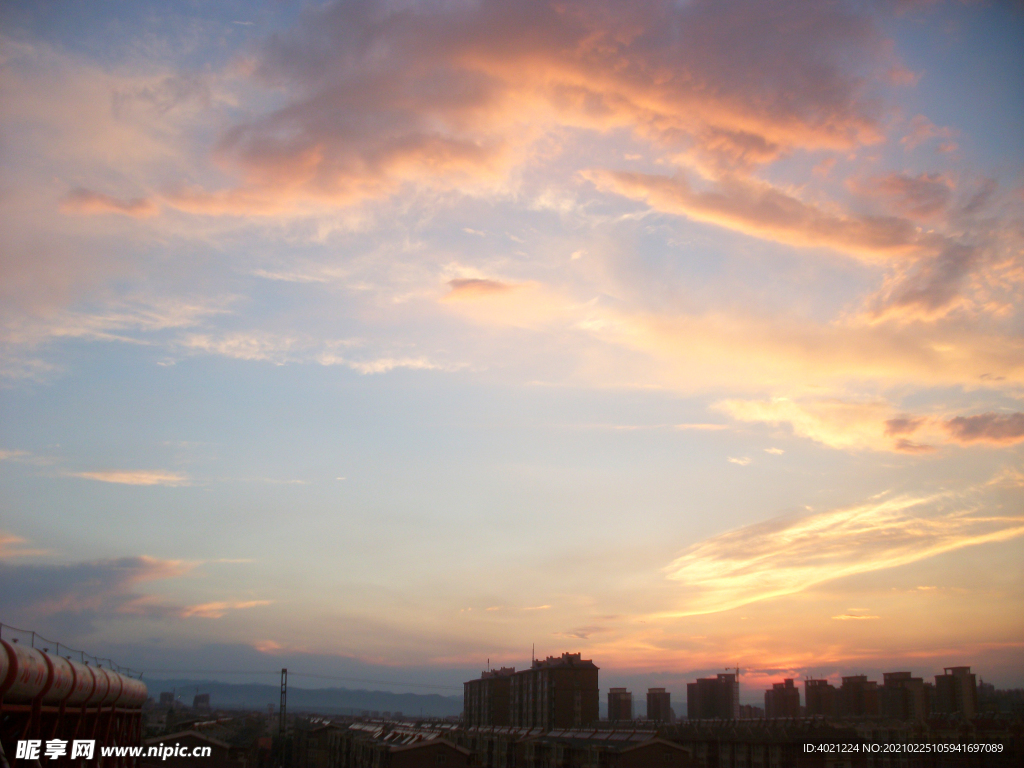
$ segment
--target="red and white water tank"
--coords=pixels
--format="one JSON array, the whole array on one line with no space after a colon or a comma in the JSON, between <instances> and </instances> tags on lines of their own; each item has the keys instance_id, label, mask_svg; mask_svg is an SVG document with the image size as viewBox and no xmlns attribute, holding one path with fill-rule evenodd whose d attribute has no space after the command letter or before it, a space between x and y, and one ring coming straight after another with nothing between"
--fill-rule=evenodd
<instances>
[{"instance_id":1,"label":"red and white water tank","mask_svg":"<svg viewBox=\"0 0 1024 768\"><path fill-rule=\"evenodd\" d=\"M39 702L45 705L88 706L139 708L146 700L148 692L144 682L98 666L92 667L42 650L0 640L0 699L7 703L20 704Z\"/></svg>"}]
</instances>

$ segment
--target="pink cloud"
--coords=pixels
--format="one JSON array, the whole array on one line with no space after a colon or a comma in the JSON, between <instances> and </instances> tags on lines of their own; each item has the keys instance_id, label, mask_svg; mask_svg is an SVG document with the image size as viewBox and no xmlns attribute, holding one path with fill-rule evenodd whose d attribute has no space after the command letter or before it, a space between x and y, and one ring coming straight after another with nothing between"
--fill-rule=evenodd
<instances>
[{"instance_id":1,"label":"pink cloud","mask_svg":"<svg viewBox=\"0 0 1024 768\"><path fill-rule=\"evenodd\" d=\"M877 260L886 260L911 253L918 246L918 237L914 227L905 219L888 216L860 216L828 211L762 182L734 178L722 180L707 190L695 190L680 173L672 177L639 173L604 171L590 171L586 175L601 188L646 202L656 209L719 225L753 236L793 245L809 247L828 247Z\"/></svg>"},{"instance_id":2,"label":"pink cloud","mask_svg":"<svg viewBox=\"0 0 1024 768\"><path fill-rule=\"evenodd\" d=\"M999 414L990 412L967 417L961 416L948 420L944 425L952 441L963 443L984 442L997 445L1009 445L1024 441L1024 413Z\"/></svg>"},{"instance_id":3,"label":"pink cloud","mask_svg":"<svg viewBox=\"0 0 1024 768\"><path fill-rule=\"evenodd\" d=\"M846 65L856 55L862 69L876 66L868 51L886 60L884 39L868 19L832 5L804 2L770 5L746 1L674 3L662 0L641 4L483 1L469 6L416 6L399 10L359 3L334 3L308 11L296 28L267 42L251 67L254 78L270 86L286 88L292 99L282 108L231 128L220 139L216 157L241 178L233 189L180 191L168 196L170 204L195 212L272 214L309 201L351 202L390 194L406 183L459 186L499 181L537 136L554 126L605 130L624 128L708 170L750 169L800 149L850 149L882 140L876 105L864 94L861 74Z\"/></svg>"},{"instance_id":4,"label":"pink cloud","mask_svg":"<svg viewBox=\"0 0 1024 768\"><path fill-rule=\"evenodd\" d=\"M851 180L847 183L853 191L865 196L879 198L901 214L915 219L930 218L945 210L950 203L954 186L950 179L939 174L929 174L923 173L916 176L893 173L883 177L876 177L865 180Z\"/></svg>"},{"instance_id":5,"label":"pink cloud","mask_svg":"<svg viewBox=\"0 0 1024 768\"><path fill-rule=\"evenodd\" d=\"M952 140L958 133L949 127L938 127L921 114L913 118L910 123L908 133L901 139L901 143L909 150L913 149L933 139L939 139L943 142L938 147L940 151L953 151L958 147Z\"/></svg>"},{"instance_id":6,"label":"pink cloud","mask_svg":"<svg viewBox=\"0 0 1024 768\"><path fill-rule=\"evenodd\" d=\"M80 187L72 190L62 199L60 207L63 212L82 214L121 214L140 218L155 215L158 211L156 204L148 198L136 198L124 200Z\"/></svg>"}]
</instances>

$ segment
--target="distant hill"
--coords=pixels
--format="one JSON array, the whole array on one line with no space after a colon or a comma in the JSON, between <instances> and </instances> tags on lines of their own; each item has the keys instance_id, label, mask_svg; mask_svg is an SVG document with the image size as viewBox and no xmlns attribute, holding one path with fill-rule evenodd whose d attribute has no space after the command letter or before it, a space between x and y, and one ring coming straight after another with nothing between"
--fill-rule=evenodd
<instances>
[{"instance_id":1,"label":"distant hill","mask_svg":"<svg viewBox=\"0 0 1024 768\"><path fill-rule=\"evenodd\" d=\"M463 696L444 696L437 694L414 694L335 688L306 689L289 685L287 704L289 712L358 715L364 711L401 712L405 716L445 717L460 714L463 706ZM151 697L158 700L161 693L174 691L182 703L191 706L195 692L210 694L210 706L215 709L249 709L265 711L268 705L278 706L280 693L278 686L263 684L235 684L211 681L176 679L161 680L145 679Z\"/></svg>"}]
</instances>

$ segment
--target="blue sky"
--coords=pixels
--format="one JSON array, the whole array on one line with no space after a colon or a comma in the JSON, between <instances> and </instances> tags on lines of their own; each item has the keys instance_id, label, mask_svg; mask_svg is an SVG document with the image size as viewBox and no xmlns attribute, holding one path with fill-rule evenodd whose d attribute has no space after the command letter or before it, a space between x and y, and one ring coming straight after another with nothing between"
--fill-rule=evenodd
<instances>
[{"instance_id":1,"label":"blue sky","mask_svg":"<svg viewBox=\"0 0 1024 768\"><path fill-rule=\"evenodd\" d=\"M925 676L962 662L999 684L1022 686L1023 297L1021 12L1013 5L977 3L693 3L674 4L416 3L272 4L6 5L0 47L3 129L0 445L0 578L12 600L1 619L148 669L280 668L455 686L485 663L525 664L531 643L541 655L579 650L602 666L602 682L678 686L696 674L739 664L753 692L779 678L910 669Z\"/></svg>"}]
</instances>

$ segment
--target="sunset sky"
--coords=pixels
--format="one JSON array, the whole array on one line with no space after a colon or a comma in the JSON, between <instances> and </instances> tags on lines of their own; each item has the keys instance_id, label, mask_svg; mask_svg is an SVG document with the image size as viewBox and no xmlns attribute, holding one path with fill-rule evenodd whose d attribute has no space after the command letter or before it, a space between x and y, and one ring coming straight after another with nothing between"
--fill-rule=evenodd
<instances>
[{"instance_id":1,"label":"sunset sky","mask_svg":"<svg viewBox=\"0 0 1024 768\"><path fill-rule=\"evenodd\" d=\"M685 680L740 666L746 701L757 702L770 681L907 669L928 677L960 663L1001 687L1024 687L1024 10L1018 2L680 0L626 3L465 0L321 3L80 2L2 4L0 9L0 620L158 675L184 671L294 670L400 683L391 689L453 693L489 663L528 666L532 643L540 656L580 651L601 667L601 685L665 685L685 700Z\"/></svg>"}]
</instances>

